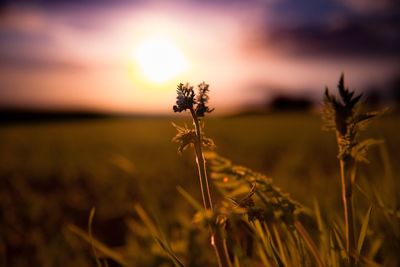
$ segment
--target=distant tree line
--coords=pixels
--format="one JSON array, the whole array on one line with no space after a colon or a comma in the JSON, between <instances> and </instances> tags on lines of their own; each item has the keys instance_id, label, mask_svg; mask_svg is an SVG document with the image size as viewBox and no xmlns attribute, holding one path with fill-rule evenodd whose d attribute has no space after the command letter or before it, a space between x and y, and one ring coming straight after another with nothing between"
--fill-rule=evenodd
<instances>
[{"instance_id":1,"label":"distant tree line","mask_svg":"<svg viewBox=\"0 0 400 267\"><path fill-rule=\"evenodd\" d=\"M390 106L393 108L392 112L400 112L400 74L394 78L385 86L380 88L378 87L371 87L364 90L363 95L364 104L371 108L378 108L384 106ZM286 93L276 93L265 102L265 108L270 111L275 112L293 111L302 112L310 111L314 107L319 104L311 98L310 94L295 95Z\"/></svg>"}]
</instances>

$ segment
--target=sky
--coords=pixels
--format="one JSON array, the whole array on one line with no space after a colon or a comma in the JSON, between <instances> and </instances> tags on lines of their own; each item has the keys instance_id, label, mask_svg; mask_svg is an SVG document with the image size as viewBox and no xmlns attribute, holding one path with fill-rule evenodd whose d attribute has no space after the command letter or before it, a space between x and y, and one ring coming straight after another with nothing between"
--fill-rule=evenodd
<instances>
[{"instance_id":1,"label":"sky","mask_svg":"<svg viewBox=\"0 0 400 267\"><path fill-rule=\"evenodd\" d=\"M145 113L170 113L174 103L176 85L181 82L196 85L204 81L210 84L211 94L211 105L220 113L229 112L241 107L264 102L273 94L286 93L298 95L305 94L317 100L321 98L325 86L335 87L340 75L344 71L349 87L361 90L373 87L383 88L394 77L400 73L400 4L394 0L288 0L208 1L188 0L182 1L74 0L64 1L60 0L22 1L0 1L0 107L5 107Z\"/></svg>"}]
</instances>

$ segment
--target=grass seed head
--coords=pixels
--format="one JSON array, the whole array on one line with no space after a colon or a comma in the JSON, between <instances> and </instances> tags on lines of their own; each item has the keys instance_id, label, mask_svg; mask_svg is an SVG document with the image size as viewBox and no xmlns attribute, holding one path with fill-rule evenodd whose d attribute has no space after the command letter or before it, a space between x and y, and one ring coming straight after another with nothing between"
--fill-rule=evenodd
<instances>
[{"instance_id":1,"label":"grass seed head","mask_svg":"<svg viewBox=\"0 0 400 267\"><path fill-rule=\"evenodd\" d=\"M197 96L195 93L193 87L188 83L185 84L181 83L177 86L177 94L176 103L173 107L174 112L180 112L188 110L193 110L197 117L204 117L205 113L209 113L215 110L208 106L209 96L209 85L202 81L197 87Z\"/></svg>"},{"instance_id":2,"label":"grass seed head","mask_svg":"<svg viewBox=\"0 0 400 267\"><path fill-rule=\"evenodd\" d=\"M342 73L338 85L339 99L329 93L328 87L326 89L323 104L323 109L324 129L336 131L337 135L339 150L338 158L351 158L357 161L362 161L366 162L366 150L372 145L379 143L380 141L372 139L368 139L361 142L358 139L360 132L365 129L374 118L384 113L386 110L371 112L363 112L361 108L362 104L362 94L356 95L354 91L352 91L345 87L344 80L344 76Z\"/></svg>"}]
</instances>

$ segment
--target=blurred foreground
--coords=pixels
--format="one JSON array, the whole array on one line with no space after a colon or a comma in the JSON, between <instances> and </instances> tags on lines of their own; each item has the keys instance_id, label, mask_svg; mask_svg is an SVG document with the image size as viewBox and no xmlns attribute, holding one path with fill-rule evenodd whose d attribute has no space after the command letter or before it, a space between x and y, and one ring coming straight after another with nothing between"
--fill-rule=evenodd
<instances>
[{"instance_id":1,"label":"blurred foreground","mask_svg":"<svg viewBox=\"0 0 400 267\"><path fill-rule=\"evenodd\" d=\"M136 247L125 222L125 218L134 217L133 204L138 202L156 219L162 229L169 233L174 231L174 224L185 216L189 222L194 211L176 191L177 184L200 199L193 152L189 150L180 157L176 152L177 146L170 142L175 133L170 121L184 123L174 118L148 118L120 119L110 118L101 120L55 123L2 125L0 129L0 258L4 266L87 266L94 263L87 244L69 231L66 226L72 223L86 229L90 209L95 205L97 212L93 225L95 237L114 247ZM318 199L324 213L331 218L342 216L339 189L339 179L336 144L334 134L321 131L321 120L318 115L288 113L276 115L207 119L205 133L215 140L217 152L237 163L265 173L273 178L276 184L298 201L311 207L314 199ZM362 165L359 174L359 184L368 188L374 188L393 209L399 208L398 182L400 170L400 138L398 132L400 121L397 116L386 116L373 123L366 135L386 140L384 145L373 148L370 154L371 163ZM397 251L400 247L393 247L393 252ZM136 251L129 251L134 256Z\"/></svg>"}]
</instances>

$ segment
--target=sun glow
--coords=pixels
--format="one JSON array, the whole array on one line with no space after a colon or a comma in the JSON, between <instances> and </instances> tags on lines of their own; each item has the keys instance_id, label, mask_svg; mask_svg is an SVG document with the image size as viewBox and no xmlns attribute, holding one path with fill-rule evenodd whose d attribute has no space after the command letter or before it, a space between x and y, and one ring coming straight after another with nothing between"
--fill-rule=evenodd
<instances>
[{"instance_id":1,"label":"sun glow","mask_svg":"<svg viewBox=\"0 0 400 267\"><path fill-rule=\"evenodd\" d=\"M188 65L185 57L177 45L167 38L155 37L144 40L138 45L133 54L133 59L144 79L145 80L158 84L170 81L186 70Z\"/></svg>"}]
</instances>

